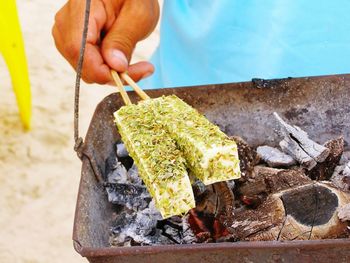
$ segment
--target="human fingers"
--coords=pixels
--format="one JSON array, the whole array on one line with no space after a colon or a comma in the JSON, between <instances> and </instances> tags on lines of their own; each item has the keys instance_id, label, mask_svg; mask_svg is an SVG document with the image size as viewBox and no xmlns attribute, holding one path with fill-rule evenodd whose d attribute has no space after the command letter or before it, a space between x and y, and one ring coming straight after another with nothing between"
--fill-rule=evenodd
<instances>
[{"instance_id":1,"label":"human fingers","mask_svg":"<svg viewBox=\"0 0 350 263\"><path fill-rule=\"evenodd\" d=\"M156 26L159 16L159 6L157 0L125 0L118 10L118 14L114 22L108 30L102 41L101 49L102 55L107 64L113 69L119 72L123 72L128 70L128 61L130 61L133 51L138 41L142 40L150 34ZM148 67L137 66L137 73L142 75L147 74Z\"/></svg>"}]
</instances>

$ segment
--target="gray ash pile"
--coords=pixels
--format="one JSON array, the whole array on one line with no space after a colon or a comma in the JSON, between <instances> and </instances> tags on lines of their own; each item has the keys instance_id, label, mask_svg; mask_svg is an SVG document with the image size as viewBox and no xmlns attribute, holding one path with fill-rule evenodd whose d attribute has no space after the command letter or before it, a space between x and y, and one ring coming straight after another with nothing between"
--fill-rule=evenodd
<instances>
[{"instance_id":1,"label":"gray ash pile","mask_svg":"<svg viewBox=\"0 0 350 263\"><path fill-rule=\"evenodd\" d=\"M111 170L107 177L107 182L105 186L108 196L108 201L118 206L118 215L111 229L110 241L111 245L116 246L153 245L162 244L186 244L195 242L195 237L188 224L187 216L183 217L174 217L163 220L160 213L156 208L154 202L138 174L137 166L133 164L128 170L123 164L115 159L114 163L110 161L109 166ZM117 149L124 146L122 144L118 144ZM124 153L120 158L127 158ZM121 154L118 150L117 154Z\"/></svg>"}]
</instances>

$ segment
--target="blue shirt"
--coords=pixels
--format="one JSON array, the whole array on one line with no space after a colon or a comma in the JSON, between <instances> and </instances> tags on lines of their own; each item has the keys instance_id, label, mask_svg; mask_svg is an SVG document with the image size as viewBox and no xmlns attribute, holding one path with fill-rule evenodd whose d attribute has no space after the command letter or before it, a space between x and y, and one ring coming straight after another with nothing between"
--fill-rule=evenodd
<instances>
[{"instance_id":1,"label":"blue shirt","mask_svg":"<svg viewBox=\"0 0 350 263\"><path fill-rule=\"evenodd\" d=\"M253 78L273 78L294 77L343 73L350 73L350 0L333 1L329 0L192 0L165 0L164 2L160 33L160 43L151 60L156 69L154 75L139 84L144 88L156 88L247 81Z\"/></svg>"}]
</instances>

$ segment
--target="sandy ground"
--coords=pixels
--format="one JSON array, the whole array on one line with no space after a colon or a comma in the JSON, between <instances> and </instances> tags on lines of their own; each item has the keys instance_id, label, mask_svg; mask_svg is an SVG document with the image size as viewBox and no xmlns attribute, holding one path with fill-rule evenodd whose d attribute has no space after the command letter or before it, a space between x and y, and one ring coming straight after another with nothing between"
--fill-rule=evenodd
<instances>
[{"instance_id":1,"label":"sandy ground","mask_svg":"<svg viewBox=\"0 0 350 263\"><path fill-rule=\"evenodd\" d=\"M55 49L51 35L51 28L55 13L65 1L61 0L51 1L43 0L17 1L29 66L33 100L33 112L32 131L27 133L23 132L18 116L18 112L8 73L4 62L0 56L0 237L0 262L86 262L73 248L71 239L74 211L80 176L81 163L73 151L73 89L75 78L74 72L67 63L63 60ZM81 133L84 135L96 105L103 97L113 92L113 88L83 84L81 99ZM134 60L148 59L158 42L158 29L149 38L138 46L135 53Z\"/></svg>"}]
</instances>

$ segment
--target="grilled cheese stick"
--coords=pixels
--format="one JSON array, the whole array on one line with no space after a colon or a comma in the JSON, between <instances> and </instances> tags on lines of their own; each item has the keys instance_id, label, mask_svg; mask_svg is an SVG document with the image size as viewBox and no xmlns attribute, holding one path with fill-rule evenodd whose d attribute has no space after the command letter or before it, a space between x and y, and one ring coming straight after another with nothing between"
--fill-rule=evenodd
<instances>
[{"instance_id":1,"label":"grilled cheese stick","mask_svg":"<svg viewBox=\"0 0 350 263\"><path fill-rule=\"evenodd\" d=\"M240 178L240 168L237 147L236 143L232 140L215 125L208 120L196 110L174 95L170 96L165 96L151 100L148 100L142 103L149 104L153 104L156 111L154 115L158 115L161 121L177 144L183 153L191 172L206 185L218 182Z\"/></svg>"},{"instance_id":2,"label":"grilled cheese stick","mask_svg":"<svg viewBox=\"0 0 350 263\"><path fill-rule=\"evenodd\" d=\"M154 200L163 218L167 218L171 216L184 214L196 206L191 185L185 164L185 160L181 152L177 147L175 142L170 136L159 119L155 118L153 104L143 103L139 103L141 104L124 106L114 113L115 121L121 136L130 155L138 167L140 175Z\"/></svg>"}]
</instances>

